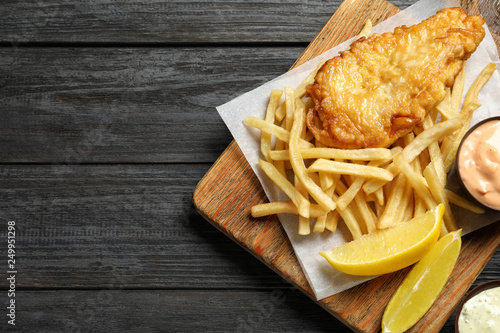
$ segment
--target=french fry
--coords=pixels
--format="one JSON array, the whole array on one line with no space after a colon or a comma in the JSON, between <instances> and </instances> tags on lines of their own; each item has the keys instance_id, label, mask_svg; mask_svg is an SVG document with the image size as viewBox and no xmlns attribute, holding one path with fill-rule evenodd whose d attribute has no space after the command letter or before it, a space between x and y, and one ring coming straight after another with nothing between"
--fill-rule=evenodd
<instances>
[{"instance_id":1,"label":"french fry","mask_svg":"<svg viewBox=\"0 0 500 333\"><path fill-rule=\"evenodd\" d=\"M285 87L284 93L285 95L285 112L286 116L285 121L285 129L290 132L293 123L295 112L295 98L294 91L293 89L289 87Z\"/></svg>"},{"instance_id":2,"label":"french fry","mask_svg":"<svg viewBox=\"0 0 500 333\"><path fill-rule=\"evenodd\" d=\"M276 107L277 109L282 93L283 95L283 90L273 90L270 95L270 99L267 108L266 112L265 121L274 124ZM270 159L269 153L271 150L271 134L262 131L261 136L261 143L260 141L261 152L267 162L271 162L271 157Z\"/></svg>"},{"instance_id":3,"label":"french fry","mask_svg":"<svg viewBox=\"0 0 500 333\"><path fill-rule=\"evenodd\" d=\"M392 158L391 149L381 148L376 148L354 149L350 150L344 149L329 148L321 147L314 147L312 148L304 148L300 149L301 154L304 159L317 159L321 158L328 159L340 159L364 161L377 160L388 160ZM273 160L285 160L289 159L289 152L285 150L275 150L270 152L270 155Z\"/></svg>"},{"instance_id":4,"label":"french fry","mask_svg":"<svg viewBox=\"0 0 500 333\"><path fill-rule=\"evenodd\" d=\"M310 227L311 224L310 217L306 217L299 215L298 234L301 235L306 235L310 234L311 230ZM294 185L297 191L309 201L309 195L305 186L299 179L296 174L295 176L294 174Z\"/></svg>"},{"instance_id":5,"label":"french fry","mask_svg":"<svg viewBox=\"0 0 500 333\"><path fill-rule=\"evenodd\" d=\"M320 206L324 208L327 212L335 209L336 205L334 201L328 196L323 191L308 175L301 155L299 146L300 134L302 131L302 126L305 126L305 111L302 107L296 110L294 118L296 118L291 128L289 145L290 161L295 174L302 183L309 193L316 201Z\"/></svg>"},{"instance_id":6,"label":"french fry","mask_svg":"<svg viewBox=\"0 0 500 333\"><path fill-rule=\"evenodd\" d=\"M425 130L417 136L416 136L414 140L404 148L401 154L405 159L409 162L413 161L418 155L432 143L437 141L441 138L451 133L457 129L462 126L462 122L458 118L454 118L437 124Z\"/></svg>"},{"instance_id":7,"label":"french fry","mask_svg":"<svg viewBox=\"0 0 500 333\"><path fill-rule=\"evenodd\" d=\"M251 212L252 216L256 218L266 216L277 214L290 214L299 215L298 210L294 203L291 201L281 201L277 202L272 202L255 205L251 207ZM325 214L325 211L317 204L310 204L310 217L315 218Z\"/></svg>"},{"instance_id":8,"label":"french fry","mask_svg":"<svg viewBox=\"0 0 500 333\"><path fill-rule=\"evenodd\" d=\"M451 133L461 126L462 122L457 117L437 124L425 130L417 136L415 138L411 143L404 148L401 154L406 161L411 162L425 149L433 142L438 140L442 137ZM368 194L373 193L385 184L384 180L376 179L371 179L363 184L363 190ZM392 163L385 169L395 176L398 174L397 167Z\"/></svg>"},{"instance_id":9,"label":"french fry","mask_svg":"<svg viewBox=\"0 0 500 333\"><path fill-rule=\"evenodd\" d=\"M348 188L339 198L336 202L338 209L344 210L356 196L361 188L366 179L367 178L361 177L357 177Z\"/></svg>"},{"instance_id":10,"label":"french fry","mask_svg":"<svg viewBox=\"0 0 500 333\"><path fill-rule=\"evenodd\" d=\"M373 28L372 22L369 18L364 25L362 29L358 35L357 34L357 39L364 37L365 38L369 37L372 31L372 26Z\"/></svg>"},{"instance_id":11,"label":"french fry","mask_svg":"<svg viewBox=\"0 0 500 333\"><path fill-rule=\"evenodd\" d=\"M319 172L317 171L325 172L342 174L347 175L354 175L368 178L381 179L379 180L389 181L393 179L393 174L386 170L381 168L364 165L354 164L350 163L333 161L324 159L318 159L308 168L308 172Z\"/></svg>"},{"instance_id":12,"label":"french fry","mask_svg":"<svg viewBox=\"0 0 500 333\"><path fill-rule=\"evenodd\" d=\"M409 186L406 187L405 195L405 199L406 207L402 214L401 220L404 221L408 221L412 219L414 214L414 198L415 198L414 194L414 190Z\"/></svg>"},{"instance_id":13,"label":"french fry","mask_svg":"<svg viewBox=\"0 0 500 333\"><path fill-rule=\"evenodd\" d=\"M424 202L427 210L433 209L437 204L432 195L427 185L425 178L415 172L411 166L404 158L402 155L399 155L394 158L394 162L397 167L406 177L409 183L414 188L418 195Z\"/></svg>"},{"instance_id":14,"label":"french fry","mask_svg":"<svg viewBox=\"0 0 500 333\"><path fill-rule=\"evenodd\" d=\"M353 238L353 239L357 239L361 237L363 233L362 232L359 225L355 215L354 214L350 207L348 207L344 210L335 210L339 212L339 213L350 232ZM332 197L334 200L338 200L338 196L334 193L333 192Z\"/></svg>"},{"instance_id":15,"label":"french fry","mask_svg":"<svg viewBox=\"0 0 500 333\"><path fill-rule=\"evenodd\" d=\"M449 190L445 189L446 197L448 198L449 202L455 205L468 210L477 214L483 214L485 213L485 209L469 201L453 192Z\"/></svg>"},{"instance_id":16,"label":"french fry","mask_svg":"<svg viewBox=\"0 0 500 333\"><path fill-rule=\"evenodd\" d=\"M489 63L481 72L479 75L474 81L466 95L464 102L464 108L470 103L474 102L477 103L479 93L483 86L488 82L492 75L497 69L496 65L493 63ZM462 121L466 121L464 120L469 117L467 114L463 114L463 109L460 113L460 117L462 117Z\"/></svg>"},{"instance_id":17,"label":"french fry","mask_svg":"<svg viewBox=\"0 0 500 333\"><path fill-rule=\"evenodd\" d=\"M289 197L296 206L298 210L299 215L306 217L310 217L310 202L304 198L296 188L289 182L287 178L280 173L273 164L270 163L263 160L259 160L259 164L261 168L272 181Z\"/></svg>"},{"instance_id":18,"label":"french fry","mask_svg":"<svg viewBox=\"0 0 500 333\"><path fill-rule=\"evenodd\" d=\"M372 193L375 196L376 200L377 203L382 206L385 205L385 198L383 188L379 188L379 189Z\"/></svg>"},{"instance_id":19,"label":"french fry","mask_svg":"<svg viewBox=\"0 0 500 333\"><path fill-rule=\"evenodd\" d=\"M436 110L441 114L442 120L447 120L453 118L457 116L459 111L458 109L456 110L452 109L452 102L451 91L449 87L446 87L445 90L446 91L445 98L436 106ZM457 80L455 80L455 84L457 84ZM461 95L460 98L461 100Z\"/></svg>"},{"instance_id":20,"label":"french fry","mask_svg":"<svg viewBox=\"0 0 500 333\"><path fill-rule=\"evenodd\" d=\"M420 175L415 172L407 161L400 155L395 157L395 163L404 175L405 174L408 181L418 194L419 198L421 198L425 204L428 210L433 208L437 206L437 203L427 185L426 179ZM443 218L441 229L441 236L443 236L449 232Z\"/></svg>"},{"instance_id":21,"label":"french fry","mask_svg":"<svg viewBox=\"0 0 500 333\"><path fill-rule=\"evenodd\" d=\"M404 174L401 174L396 177L394 185L386 203L385 208L381 216L378 221L378 229L384 229L389 227L399 222L398 216L401 209L403 198L404 200L404 195L406 183L406 178Z\"/></svg>"},{"instance_id":22,"label":"french fry","mask_svg":"<svg viewBox=\"0 0 500 333\"><path fill-rule=\"evenodd\" d=\"M432 164L431 164L425 168L423 172L428 185L430 190L436 201L444 204L446 209L443 217L443 221L445 224L448 232L457 230L458 228L457 223L453 214L452 213L450 205L446 195L444 189L434 168Z\"/></svg>"},{"instance_id":23,"label":"french fry","mask_svg":"<svg viewBox=\"0 0 500 333\"><path fill-rule=\"evenodd\" d=\"M469 112L470 118L467 118L462 128L455 133L454 132L454 137L452 141L444 141L448 143L447 146L444 142L443 145L447 148L442 152L443 158L443 163L446 174L449 172L454 162L460 143L462 139L465 135L469 128L472 115L472 112L477 109L480 105L475 102L470 102L462 111L467 110L464 112Z\"/></svg>"},{"instance_id":24,"label":"french fry","mask_svg":"<svg viewBox=\"0 0 500 333\"><path fill-rule=\"evenodd\" d=\"M428 147L429 154L431 162L432 162L435 169L443 187L445 186L447 178L447 170L446 172L443 159L439 145L437 141L433 141ZM430 116L427 116L423 123L423 129L428 129L435 125L434 124Z\"/></svg>"},{"instance_id":25,"label":"french fry","mask_svg":"<svg viewBox=\"0 0 500 333\"><path fill-rule=\"evenodd\" d=\"M294 92L296 98L301 98L305 95L307 86L314 83L316 74L317 74L318 70L322 67L325 62L324 60L323 62L319 63L315 70L310 73L306 78L305 80L300 83L297 87Z\"/></svg>"},{"instance_id":26,"label":"french fry","mask_svg":"<svg viewBox=\"0 0 500 333\"><path fill-rule=\"evenodd\" d=\"M473 112L479 107L478 98L479 93L482 88L489 80L494 72L497 68L494 63L489 63L481 72L476 79L475 79L466 95L463 105L463 107L459 114L458 118L463 122L463 126L461 130L456 132L451 139L447 138L444 139L441 147L446 173L450 170L456 155L457 150L461 140L469 128Z\"/></svg>"},{"instance_id":27,"label":"french fry","mask_svg":"<svg viewBox=\"0 0 500 333\"><path fill-rule=\"evenodd\" d=\"M313 229L313 232L317 233L321 233L325 230L326 226L326 221L328 214L329 213L325 213L317 218Z\"/></svg>"},{"instance_id":28,"label":"french fry","mask_svg":"<svg viewBox=\"0 0 500 333\"><path fill-rule=\"evenodd\" d=\"M365 223L367 231L367 233L371 233L375 231L377 229L376 222L376 217L375 215L367 203L366 197L364 192L360 191L361 192L358 192L354 199L359 211L362 218Z\"/></svg>"},{"instance_id":29,"label":"french fry","mask_svg":"<svg viewBox=\"0 0 500 333\"><path fill-rule=\"evenodd\" d=\"M271 154L272 154L273 151L271 149L270 154L271 158L273 161L272 163L281 174L285 177L286 177L286 173L285 162L281 160L277 160L273 160ZM276 140L275 149L277 149L284 150L285 148L286 143L283 141L278 139Z\"/></svg>"},{"instance_id":30,"label":"french fry","mask_svg":"<svg viewBox=\"0 0 500 333\"><path fill-rule=\"evenodd\" d=\"M451 93L450 107L452 112L456 114L458 114L462 100L464 88L465 80L466 63L464 63L462 68L461 70L455 79Z\"/></svg>"},{"instance_id":31,"label":"french fry","mask_svg":"<svg viewBox=\"0 0 500 333\"><path fill-rule=\"evenodd\" d=\"M253 116L249 116L243 119L243 123L248 126L253 127L262 131L270 134L274 136L283 142L288 143L290 136L290 132L283 128L279 126L266 122L266 121ZM313 147L313 144L302 139L299 140L301 147Z\"/></svg>"},{"instance_id":32,"label":"french fry","mask_svg":"<svg viewBox=\"0 0 500 333\"><path fill-rule=\"evenodd\" d=\"M328 213L327 212L327 217L326 221L325 226L326 229L332 232L335 232L337 229L338 224L340 217L339 211L335 210Z\"/></svg>"},{"instance_id":33,"label":"french fry","mask_svg":"<svg viewBox=\"0 0 500 333\"><path fill-rule=\"evenodd\" d=\"M319 69L323 66L324 62L324 61L320 63L319 63L315 70L310 73L297 87L294 91L294 94L296 98L301 98L305 95L306 91L306 87L311 84L314 83L315 77ZM281 104L278 108L276 112L276 119L281 122L284 118L286 114L285 104Z\"/></svg>"}]
</instances>

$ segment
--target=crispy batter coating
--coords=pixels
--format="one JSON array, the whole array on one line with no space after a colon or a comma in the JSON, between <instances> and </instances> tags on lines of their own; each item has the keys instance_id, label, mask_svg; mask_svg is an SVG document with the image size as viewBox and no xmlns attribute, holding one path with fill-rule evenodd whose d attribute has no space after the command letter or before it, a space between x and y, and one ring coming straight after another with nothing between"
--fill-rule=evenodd
<instances>
[{"instance_id":1,"label":"crispy batter coating","mask_svg":"<svg viewBox=\"0 0 500 333\"><path fill-rule=\"evenodd\" d=\"M314 107L308 111L307 125L318 141L330 147L341 148L388 147L400 137L409 132L422 121L427 113L445 97L445 86L451 86L466 61L475 50L485 35L483 25L485 21L480 15L467 16L462 8L448 8L439 11L433 16L416 25L408 27L402 26L395 29L394 33L374 34L366 39L360 38L351 45L350 49L327 61L317 73L314 84L308 87L307 92L314 102Z\"/></svg>"}]
</instances>

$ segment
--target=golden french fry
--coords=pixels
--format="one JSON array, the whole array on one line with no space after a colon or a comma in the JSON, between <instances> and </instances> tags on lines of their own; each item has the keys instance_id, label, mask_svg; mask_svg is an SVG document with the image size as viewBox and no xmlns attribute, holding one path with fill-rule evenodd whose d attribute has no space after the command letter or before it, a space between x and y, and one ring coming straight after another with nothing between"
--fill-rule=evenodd
<instances>
[{"instance_id":1,"label":"golden french fry","mask_svg":"<svg viewBox=\"0 0 500 333\"><path fill-rule=\"evenodd\" d=\"M329 213L325 213L317 218L313 229L313 232L318 233L320 233L324 231L326 227L326 221L328 214Z\"/></svg>"},{"instance_id":2,"label":"golden french fry","mask_svg":"<svg viewBox=\"0 0 500 333\"><path fill-rule=\"evenodd\" d=\"M461 141L470 127L470 123L473 111L477 109L480 105L475 102L471 102L461 111L468 110L473 110L469 112L470 117L466 119L464 124L462 128L455 132L453 136L453 140L450 140L443 142L444 151L442 150L444 168L447 173L450 171L453 164Z\"/></svg>"},{"instance_id":3,"label":"golden french fry","mask_svg":"<svg viewBox=\"0 0 500 333\"><path fill-rule=\"evenodd\" d=\"M275 111L279 103L281 96L283 92L280 90L272 90L271 93L266 112L265 121L274 124L275 115ZM271 150L271 134L262 131L261 136L261 140L260 145L262 153L267 162L271 162L271 157L270 159L269 153Z\"/></svg>"},{"instance_id":4,"label":"golden french fry","mask_svg":"<svg viewBox=\"0 0 500 333\"><path fill-rule=\"evenodd\" d=\"M413 217L416 217L422 215L426 212L426 206L424 201L419 195L415 195L414 202L414 212Z\"/></svg>"},{"instance_id":5,"label":"golden french fry","mask_svg":"<svg viewBox=\"0 0 500 333\"><path fill-rule=\"evenodd\" d=\"M399 155L394 158L394 162L397 167L406 177L409 183L414 188L418 195L424 202L426 206L427 210L429 210L437 206L437 202L433 198L432 194L430 192L426 182L424 178L415 172L409 163L405 160L403 156Z\"/></svg>"},{"instance_id":6,"label":"golden french fry","mask_svg":"<svg viewBox=\"0 0 500 333\"><path fill-rule=\"evenodd\" d=\"M447 170L446 172L443 159L439 145L437 141L433 141L428 147L429 154L431 162L432 162L440 180L444 188L447 180ZM427 116L423 123L423 128L428 129L433 126L434 126L434 122L432 120L430 116Z\"/></svg>"},{"instance_id":7,"label":"golden french fry","mask_svg":"<svg viewBox=\"0 0 500 333\"><path fill-rule=\"evenodd\" d=\"M393 179L393 175L388 171L381 168L344 162L340 162L323 159L318 159L308 168L308 172L325 172L359 176L369 178L380 179L385 181L389 181Z\"/></svg>"},{"instance_id":8,"label":"golden french fry","mask_svg":"<svg viewBox=\"0 0 500 333\"><path fill-rule=\"evenodd\" d=\"M411 162L418 156L433 142L438 140L442 137L451 133L461 126L462 122L458 118L454 118L439 123L423 131L423 132L416 136L414 140L404 148L401 154L406 161ZM363 190L368 194L373 193L385 184L385 181L378 179L371 179L363 184ZM385 169L395 176L398 174L398 168L392 163Z\"/></svg>"},{"instance_id":9,"label":"golden french fry","mask_svg":"<svg viewBox=\"0 0 500 333\"><path fill-rule=\"evenodd\" d=\"M493 63L489 63L481 72L479 75L474 81L466 95L464 102L464 109L469 103L473 102L477 103L479 93L483 86L488 82L492 75L497 69L496 65ZM466 117L467 119L469 115L463 114L463 109L460 113L460 117L462 117L462 121L465 121Z\"/></svg>"},{"instance_id":10,"label":"golden french fry","mask_svg":"<svg viewBox=\"0 0 500 333\"><path fill-rule=\"evenodd\" d=\"M359 211L362 218L365 223L367 231L367 233L371 233L375 231L377 229L376 222L376 217L367 202L365 193L361 191L359 192L358 192L354 199Z\"/></svg>"},{"instance_id":11,"label":"golden french fry","mask_svg":"<svg viewBox=\"0 0 500 333\"><path fill-rule=\"evenodd\" d=\"M320 147L315 147L313 148L303 148L300 150L301 154L304 159L319 159L317 158L332 159L361 160L361 161L380 160L388 160L392 158L391 149L381 148L350 149L352 150ZM285 160L289 158L287 150L281 151L275 150L270 153L271 158L274 160Z\"/></svg>"},{"instance_id":12,"label":"golden french fry","mask_svg":"<svg viewBox=\"0 0 500 333\"><path fill-rule=\"evenodd\" d=\"M379 188L379 189L372 193L375 196L376 200L377 203L382 206L385 205L385 198L383 188Z\"/></svg>"},{"instance_id":13,"label":"golden french fry","mask_svg":"<svg viewBox=\"0 0 500 333\"><path fill-rule=\"evenodd\" d=\"M282 175L286 177L286 173L285 162L280 160L273 160L272 162L277 169ZM286 143L283 141L278 139L276 140L275 149L277 149L284 150L285 148ZM270 152L271 159L272 159L271 152L272 154L272 149Z\"/></svg>"},{"instance_id":14,"label":"golden french fry","mask_svg":"<svg viewBox=\"0 0 500 333\"><path fill-rule=\"evenodd\" d=\"M415 172L407 161L400 155L395 157L394 161L397 166L406 177L408 181L415 190L420 198L426 205L427 209L431 209L437 206L437 203L428 187L427 183L425 178ZM443 218L441 230L441 237L449 232Z\"/></svg>"},{"instance_id":15,"label":"golden french fry","mask_svg":"<svg viewBox=\"0 0 500 333\"><path fill-rule=\"evenodd\" d=\"M324 63L324 61L323 60L316 68L316 69L309 74L294 91L294 93L295 97L299 99L303 97L305 95L307 86L314 83L315 77L317 73L317 71L321 68ZM285 104L281 104L277 110L276 113L276 119L281 122L284 118L286 114Z\"/></svg>"},{"instance_id":16,"label":"golden french fry","mask_svg":"<svg viewBox=\"0 0 500 333\"><path fill-rule=\"evenodd\" d=\"M299 215L298 210L294 203L291 201L280 201L278 202L272 202L260 204L255 205L251 207L251 212L252 216L256 218L266 216L277 214L290 214ZM325 212L319 205L315 204L310 204L310 217L315 218L325 214Z\"/></svg>"},{"instance_id":17,"label":"golden french fry","mask_svg":"<svg viewBox=\"0 0 500 333\"><path fill-rule=\"evenodd\" d=\"M307 191L316 201L320 206L324 208L327 212L335 209L336 205L334 201L308 176L304 162L300 152L299 142L300 138L300 134L302 131L302 126L305 126L305 110L302 108L297 109L294 117L295 119L290 134L289 148L290 160L294 173L299 179L307 190Z\"/></svg>"},{"instance_id":18,"label":"golden french fry","mask_svg":"<svg viewBox=\"0 0 500 333\"><path fill-rule=\"evenodd\" d=\"M384 229L389 227L401 221L398 219L401 208L401 204L404 198L404 195L406 183L406 178L404 174L400 174L396 177L394 185L390 193L388 198L383 212L381 217L379 218L377 227L380 229Z\"/></svg>"},{"instance_id":19,"label":"golden french fry","mask_svg":"<svg viewBox=\"0 0 500 333\"><path fill-rule=\"evenodd\" d=\"M330 231L333 232L335 232L337 228L340 217L339 211L335 210L330 212L327 215L327 219L325 224L325 228Z\"/></svg>"},{"instance_id":20,"label":"golden french fry","mask_svg":"<svg viewBox=\"0 0 500 333\"><path fill-rule=\"evenodd\" d=\"M406 182L402 196L400 200L400 207L399 207L396 220L398 223L406 221L409 221L413 215L413 193L414 191L412 187L408 185L408 181L406 179Z\"/></svg>"},{"instance_id":21,"label":"golden french fry","mask_svg":"<svg viewBox=\"0 0 500 333\"><path fill-rule=\"evenodd\" d=\"M356 196L361 188L366 178L362 177L357 177L354 181L348 188L339 198L336 202L338 209L344 210Z\"/></svg>"},{"instance_id":22,"label":"golden french fry","mask_svg":"<svg viewBox=\"0 0 500 333\"><path fill-rule=\"evenodd\" d=\"M324 61L320 63L319 63L315 70L310 73L301 83L294 91L296 99L297 98L301 98L305 95L307 86L313 84L315 80L315 77L318 71L323 65L325 61ZM306 110L308 109L307 107Z\"/></svg>"},{"instance_id":23,"label":"golden french fry","mask_svg":"<svg viewBox=\"0 0 500 333\"><path fill-rule=\"evenodd\" d=\"M425 130L417 136L416 136L414 140L404 148L401 154L408 162L412 161L425 149L432 143L437 141L441 138L451 133L457 129L462 126L462 122L458 118L454 118L439 123Z\"/></svg>"},{"instance_id":24,"label":"golden french fry","mask_svg":"<svg viewBox=\"0 0 500 333\"><path fill-rule=\"evenodd\" d=\"M299 235L306 235L310 234L311 230L310 229L310 217L306 217L299 215L299 222L298 231ZM295 187L300 194L309 201L309 195L305 186L298 178L297 175L294 175L294 183Z\"/></svg>"},{"instance_id":25,"label":"golden french fry","mask_svg":"<svg viewBox=\"0 0 500 333\"><path fill-rule=\"evenodd\" d=\"M293 123L295 111L295 98L294 91L293 89L289 87L285 87L285 109L286 113L285 124L285 129L290 132Z\"/></svg>"},{"instance_id":26,"label":"golden french fry","mask_svg":"<svg viewBox=\"0 0 500 333\"><path fill-rule=\"evenodd\" d=\"M483 214L485 213L485 209L469 201L453 192L449 190L445 189L446 197L448 198L449 202L455 205L468 210L477 214Z\"/></svg>"},{"instance_id":27,"label":"golden french fry","mask_svg":"<svg viewBox=\"0 0 500 333\"><path fill-rule=\"evenodd\" d=\"M446 95L445 93L445 98L436 106L436 110L441 114L442 120L445 120L453 118L457 116L458 114L458 110L456 110L456 111L452 109L452 104L451 91L449 87L446 87L445 89ZM455 83L457 82L455 79Z\"/></svg>"},{"instance_id":28,"label":"golden french fry","mask_svg":"<svg viewBox=\"0 0 500 333\"><path fill-rule=\"evenodd\" d=\"M450 108L445 105L447 104L438 104L436 107L437 111L438 110L441 115L443 120L447 120L453 118L454 118L459 114L457 113L456 113Z\"/></svg>"},{"instance_id":29,"label":"golden french fry","mask_svg":"<svg viewBox=\"0 0 500 333\"><path fill-rule=\"evenodd\" d=\"M373 28L372 22L369 18L364 25L362 29L358 35L357 34L357 39L364 37L365 38L369 37L372 31L372 26Z\"/></svg>"},{"instance_id":30,"label":"golden french fry","mask_svg":"<svg viewBox=\"0 0 500 333\"><path fill-rule=\"evenodd\" d=\"M274 165L270 163L263 160L259 160L259 164L261 168L266 174L294 203L298 209L299 215L306 217L310 217L310 202L304 198L296 188L278 171Z\"/></svg>"},{"instance_id":31,"label":"golden french fry","mask_svg":"<svg viewBox=\"0 0 500 333\"><path fill-rule=\"evenodd\" d=\"M344 210L335 210L339 213L350 232L353 238L353 239L357 239L361 237L363 233L362 232L355 216L353 212L350 208L351 207L348 207ZM334 200L335 200L339 199L335 193L331 193Z\"/></svg>"},{"instance_id":32,"label":"golden french fry","mask_svg":"<svg viewBox=\"0 0 500 333\"><path fill-rule=\"evenodd\" d=\"M465 80L465 76L466 64L465 61L461 70L455 79L451 93L451 98L450 105L451 111L455 113L456 114L458 114L462 100L464 88Z\"/></svg>"},{"instance_id":33,"label":"golden french fry","mask_svg":"<svg viewBox=\"0 0 500 333\"><path fill-rule=\"evenodd\" d=\"M279 126L266 122L266 121L253 116L249 116L243 119L243 123L248 126L253 127L262 131L270 134L274 136L283 142L288 143L290 136L290 132L283 128ZM302 139L299 139L301 147L313 147L312 143L306 141Z\"/></svg>"},{"instance_id":34,"label":"golden french fry","mask_svg":"<svg viewBox=\"0 0 500 333\"><path fill-rule=\"evenodd\" d=\"M446 209L443 217L443 221L445 224L448 232L457 230L458 228L457 223L453 214L452 213L450 205L444 190L444 186L442 185L436 172L432 164L430 164L424 169L423 173L426 180L430 190L436 201L444 204Z\"/></svg>"}]
</instances>

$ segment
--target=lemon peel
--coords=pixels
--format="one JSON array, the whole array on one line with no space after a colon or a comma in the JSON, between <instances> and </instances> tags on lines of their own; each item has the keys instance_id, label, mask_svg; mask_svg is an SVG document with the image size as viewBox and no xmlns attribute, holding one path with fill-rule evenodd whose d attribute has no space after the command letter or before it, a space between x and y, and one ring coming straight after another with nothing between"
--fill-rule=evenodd
<instances>
[{"instance_id":1,"label":"lemon peel","mask_svg":"<svg viewBox=\"0 0 500 333\"><path fill-rule=\"evenodd\" d=\"M414 266L392 297L385 309L382 320L382 332L386 333L403 332L413 326L429 309L435 301L446 284L456 263L461 247L461 229L443 236L427 254Z\"/></svg>"},{"instance_id":2,"label":"lemon peel","mask_svg":"<svg viewBox=\"0 0 500 333\"><path fill-rule=\"evenodd\" d=\"M398 224L386 229L378 230L335 248L320 253L335 269L348 274L365 276L380 275L396 271L413 264L420 260L425 254L431 250L439 238L443 216L445 209L444 204L440 204L433 209L409 221Z\"/></svg>"}]
</instances>

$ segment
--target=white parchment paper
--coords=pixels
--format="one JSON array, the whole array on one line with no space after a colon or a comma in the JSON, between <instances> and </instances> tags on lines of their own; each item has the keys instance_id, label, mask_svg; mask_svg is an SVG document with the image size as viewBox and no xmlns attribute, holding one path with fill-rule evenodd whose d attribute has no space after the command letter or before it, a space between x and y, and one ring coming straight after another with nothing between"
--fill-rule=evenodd
<instances>
[{"instance_id":1,"label":"white parchment paper","mask_svg":"<svg viewBox=\"0 0 500 333\"><path fill-rule=\"evenodd\" d=\"M295 88L322 61L338 55L339 51L348 49L353 40L351 39L326 52L314 59L217 108L217 109L261 183L270 201L278 201L284 194L272 184L258 166L260 155L260 131L244 126L242 120L249 115L264 118L271 89L282 89L287 86ZM319 252L335 247L351 239L347 229L341 222L336 233L327 232L302 236L297 233L298 225L296 216L283 214L279 218L289 238L303 270L318 300L340 292L368 280L373 277L357 277L341 273L331 267ZM373 32L379 33L393 31L394 27L415 24L435 14L439 9L458 6L458 2L450 0L422 0L373 28ZM489 62L495 62L500 68L500 62L496 46L491 35L487 29L487 35L477 50L467 62L465 88L468 89L474 79ZM484 118L494 115L500 115L500 77L498 69L479 95L480 108L476 110L472 125ZM454 207L455 214L464 234L471 232L500 219L500 213L474 214L462 209ZM455 192L461 193L451 173L447 187Z\"/></svg>"}]
</instances>

